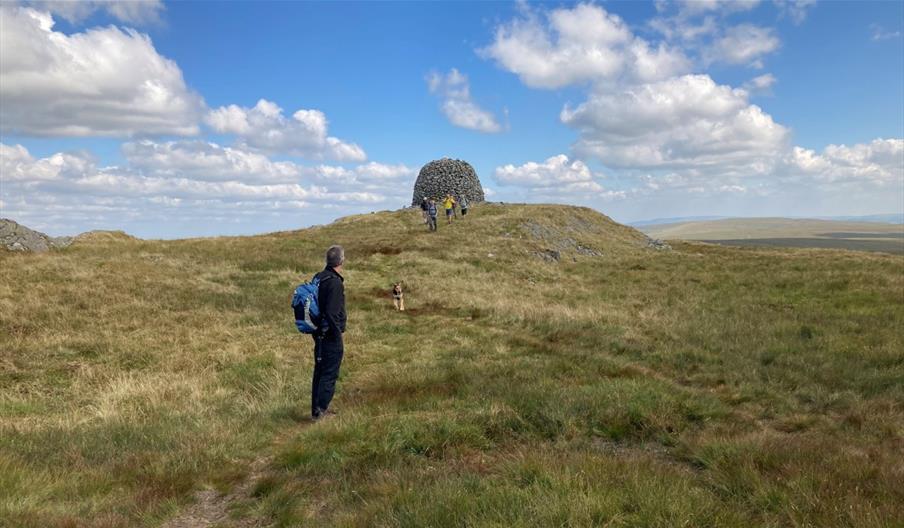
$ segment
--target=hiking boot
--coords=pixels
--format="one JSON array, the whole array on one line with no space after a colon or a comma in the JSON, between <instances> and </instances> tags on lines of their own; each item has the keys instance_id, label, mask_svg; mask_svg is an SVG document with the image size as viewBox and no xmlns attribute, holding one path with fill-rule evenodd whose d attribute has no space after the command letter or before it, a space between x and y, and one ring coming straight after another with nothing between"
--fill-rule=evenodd
<instances>
[{"instance_id":1,"label":"hiking boot","mask_svg":"<svg viewBox=\"0 0 904 528\"><path fill-rule=\"evenodd\" d=\"M338 416L338 413L330 409L324 410L319 410L313 414L313 421L319 421L325 418L328 418Z\"/></svg>"}]
</instances>

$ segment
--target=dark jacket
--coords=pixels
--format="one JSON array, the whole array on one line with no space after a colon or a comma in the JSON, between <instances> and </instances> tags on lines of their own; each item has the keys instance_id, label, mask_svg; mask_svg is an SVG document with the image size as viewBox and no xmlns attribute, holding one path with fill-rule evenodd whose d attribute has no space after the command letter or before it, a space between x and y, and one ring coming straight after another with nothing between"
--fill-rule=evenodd
<instances>
[{"instance_id":1,"label":"dark jacket","mask_svg":"<svg viewBox=\"0 0 904 528\"><path fill-rule=\"evenodd\" d=\"M341 334L345 332L347 319L345 307L344 278L331 267L327 267L316 275L320 280L318 291L318 304L321 312L322 322L320 335L330 338L340 338Z\"/></svg>"},{"instance_id":2,"label":"dark jacket","mask_svg":"<svg viewBox=\"0 0 904 528\"><path fill-rule=\"evenodd\" d=\"M435 203L428 203L427 213L434 218L437 214L437 208Z\"/></svg>"}]
</instances>

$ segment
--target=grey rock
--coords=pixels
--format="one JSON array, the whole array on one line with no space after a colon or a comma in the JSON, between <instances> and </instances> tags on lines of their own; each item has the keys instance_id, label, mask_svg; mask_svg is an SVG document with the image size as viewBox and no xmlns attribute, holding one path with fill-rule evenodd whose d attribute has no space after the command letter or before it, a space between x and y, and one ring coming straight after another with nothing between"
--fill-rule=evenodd
<instances>
[{"instance_id":1,"label":"grey rock","mask_svg":"<svg viewBox=\"0 0 904 528\"><path fill-rule=\"evenodd\" d=\"M440 200L448 194L452 194L458 201L462 197L466 197L470 205L485 201L485 195L476 172L471 165L464 161L456 159L445 158L432 161L422 167L415 183L411 205L418 206L424 197L433 198Z\"/></svg>"},{"instance_id":2,"label":"grey rock","mask_svg":"<svg viewBox=\"0 0 904 528\"><path fill-rule=\"evenodd\" d=\"M43 233L28 228L10 219L0 219L0 246L12 251L35 252L41 252L49 250L53 248L62 248L68 246L72 241L72 237L50 237Z\"/></svg>"},{"instance_id":3,"label":"grey rock","mask_svg":"<svg viewBox=\"0 0 904 528\"><path fill-rule=\"evenodd\" d=\"M549 249L544 249L538 252L537 251L537 256L548 262L558 262L561 258L561 252L557 250Z\"/></svg>"},{"instance_id":4,"label":"grey rock","mask_svg":"<svg viewBox=\"0 0 904 528\"><path fill-rule=\"evenodd\" d=\"M568 234L573 233L579 233L584 227L580 225L568 226L563 229L546 225L532 221L526 221L520 226L529 238L542 242L546 246L551 246L551 249L545 249L535 254L544 260L552 262L559 261L562 252L573 252L583 256L596 257L604 256L602 251L580 244L576 239Z\"/></svg>"},{"instance_id":5,"label":"grey rock","mask_svg":"<svg viewBox=\"0 0 904 528\"><path fill-rule=\"evenodd\" d=\"M666 251L672 249L670 245L663 240L650 238L648 240L647 247L650 248L661 251Z\"/></svg>"}]
</instances>

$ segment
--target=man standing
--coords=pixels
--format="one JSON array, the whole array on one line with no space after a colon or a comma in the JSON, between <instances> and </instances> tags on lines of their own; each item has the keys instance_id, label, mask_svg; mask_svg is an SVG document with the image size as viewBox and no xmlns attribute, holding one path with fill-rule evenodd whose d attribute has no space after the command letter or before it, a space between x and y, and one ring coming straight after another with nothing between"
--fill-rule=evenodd
<instances>
[{"instance_id":1,"label":"man standing","mask_svg":"<svg viewBox=\"0 0 904 528\"><path fill-rule=\"evenodd\" d=\"M450 224L452 223L454 213L453 208L455 201L451 194L447 194L445 199L443 203L446 213L447 223Z\"/></svg>"},{"instance_id":2,"label":"man standing","mask_svg":"<svg viewBox=\"0 0 904 528\"><path fill-rule=\"evenodd\" d=\"M424 223L427 224L429 223L428 213L428 209L429 205L428 199L425 195L422 199L420 206Z\"/></svg>"},{"instance_id":3,"label":"man standing","mask_svg":"<svg viewBox=\"0 0 904 528\"><path fill-rule=\"evenodd\" d=\"M334 394L344 350L342 335L346 328L346 317L344 287L344 279L341 274L345 260L344 251L341 246L335 245L330 247L326 253L326 268L315 276L319 279L318 300L321 316L320 328L313 334L315 363L313 373L311 410L313 419L317 420L327 415L336 414L328 408Z\"/></svg>"},{"instance_id":4,"label":"man standing","mask_svg":"<svg viewBox=\"0 0 904 528\"><path fill-rule=\"evenodd\" d=\"M428 205L427 213L428 219L428 227L430 231L437 231L437 207L434 199L430 198Z\"/></svg>"}]
</instances>

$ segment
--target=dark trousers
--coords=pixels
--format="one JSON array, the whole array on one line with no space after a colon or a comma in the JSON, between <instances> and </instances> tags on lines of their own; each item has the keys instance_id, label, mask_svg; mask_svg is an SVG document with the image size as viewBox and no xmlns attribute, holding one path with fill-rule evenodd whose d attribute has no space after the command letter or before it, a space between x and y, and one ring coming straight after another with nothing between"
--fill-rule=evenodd
<instances>
[{"instance_id":1,"label":"dark trousers","mask_svg":"<svg viewBox=\"0 0 904 528\"><path fill-rule=\"evenodd\" d=\"M334 394L344 350L342 337L340 333L338 336L314 337L314 357L315 361L313 374L311 407L313 416L317 416L328 408Z\"/></svg>"}]
</instances>

